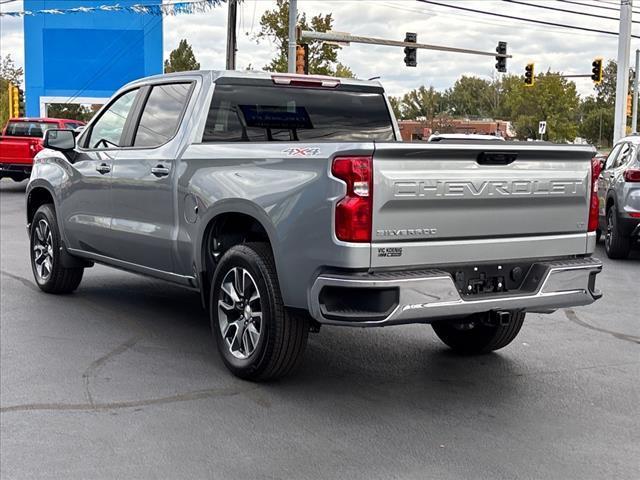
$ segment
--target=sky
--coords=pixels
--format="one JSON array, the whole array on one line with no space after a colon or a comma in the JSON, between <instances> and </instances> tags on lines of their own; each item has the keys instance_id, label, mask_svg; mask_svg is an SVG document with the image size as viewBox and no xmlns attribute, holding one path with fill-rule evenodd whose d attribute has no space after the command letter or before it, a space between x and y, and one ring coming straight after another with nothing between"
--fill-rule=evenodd
<instances>
[{"instance_id":1,"label":"sky","mask_svg":"<svg viewBox=\"0 0 640 480\"><path fill-rule=\"evenodd\" d=\"M617 36L526 23L514 20L456 10L412 0L298 0L298 9L309 17L319 13L333 13L334 31L403 41L406 32L416 32L420 43L490 51L494 51L498 41L508 41L508 51L514 58L508 60L508 73L522 74L526 63L535 62L537 72L549 69L567 74L590 73L592 59L600 55L606 59L617 57ZM339 61L350 67L358 78L378 77L391 95L399 95L424 85L445 91L462 75L473 75L484 78L495 76L494 58L423 50L418 50L418 66L414 68L404 66L402 48L354 44L341 49L338 54ZM526 0L519 2L500 0L434 0L439 3L497 13L614 32L618 32L618 21L592 17L583 14L617 17L618 12L601 7L617 8L615 0L572 0L584 5L558 0ZM227 7L223 5L205 13L166 17L164 24L164 57L177 46L181 38L187 39L203 69L224 69ZM256 42L255 37L260 28L260 16L276 3L270 0L244 0L238 8L238 42L237 67L260 69L275 55L276 47L269 41ZM10 54L19 65L23 64L23 48L22 19L0 17L0 55ZM590 79L575 79L578 91L583 96L593 93L593 85ZM22 10L22 0L13 0L5 4L0 0L0 8L4 11ZM633 32L640 37L640 0L637 4ZM548 10L540 6L559 8L580 13L570 13ZM631 52L640 47L640 39L632 39ZM140 0L140 3L155 3L149 0Z\"/></svg>"}]
</instances>

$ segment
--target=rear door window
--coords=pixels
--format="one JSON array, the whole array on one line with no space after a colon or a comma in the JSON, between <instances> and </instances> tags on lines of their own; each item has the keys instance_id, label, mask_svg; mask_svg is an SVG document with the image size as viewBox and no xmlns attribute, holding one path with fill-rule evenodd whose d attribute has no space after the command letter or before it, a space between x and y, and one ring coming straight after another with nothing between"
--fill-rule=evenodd
<instances>
[{"instance_id":1,"label":"rear door window","mask_svg":"<svg viewBox=\"0 0 640 480\"><path fill-rule=\"evenodd\" d=\"M134 146L139 147L154 147L162 145L170 140L175 135L188 99L192 83L176 83L174 84L164 84L153 86L147 100L135 135Z\"/></svg>"},{"instance_id":2,"label":"rear door window","mask_svg":"<svg viewBox=\"0 0 640 480\"><path fill-rule=\"evenodd\" d=\"M395 139L390 115L382 93L377 91L357 91L290 87L222 84L216 85L203 136L202 142L238 142L299 141L313 142L322 141L390 141Z\"/></svg>"},{"instance_id":3,"label":"rear door window","mask_svg":"<svg viewBox=\"0 0 640 480\"><path fill-rule=\"evenodd\" d=\"M9 122L6 129L6 135L9 136L35 137L39 138L43 137L45 131L51 128L55 128L56 124L48 122L37 122L22 121L18 122Z\"/></svg>"}]
</instances>

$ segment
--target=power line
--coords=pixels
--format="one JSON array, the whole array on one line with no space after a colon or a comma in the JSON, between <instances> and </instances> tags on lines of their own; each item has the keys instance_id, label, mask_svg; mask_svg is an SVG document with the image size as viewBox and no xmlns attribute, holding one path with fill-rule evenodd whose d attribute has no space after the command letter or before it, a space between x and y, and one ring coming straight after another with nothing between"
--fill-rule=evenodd
<instances>
[{"instance_id":1,"label":"power line","mask_svg":"<svg viewBox=\"0 0 640 480\"><path fill-rule=\"evenodd\" d=\"M441 16L460 19L463 18L476 24L488 25L505 29L511 29L512 27L499 20L481 19L477 15L460 12L450 12L438 10L426 5L414 8L388 3L380 3L384 6L395 9L409 12L425 14L429 13ZM566 35L576 35L571 31L566 31L561 28L555 27L549 27L532 25L530 28L537 31ZM600 34L596 33L584 33L583 36L593 38L600 38Z\"/></svg>"},{"instance_id":2,"label":"power line","mask_svg":"<svg viewBox=\"0 0 640 480\"><path fill-rule=\"evenodd\" d=\"M504 18L532 23L559 27L571 29L618 36L617 32L608 31L579 26L562 24L558 23L521 17L486 11L473 9L456 5L445 4L429 0L416 0L419 2L425 3L442 7L449 8L476 13L485 15L489 15ZM634 38L640 38L640 36L634 35L630 36Z\"/></svg>"},{"instance_id":3,"label":"power line","mask_svg":"<svg viewBox=\"0 0 640 480\"><path fill-rule=\"evenodd\" d=\"M559 8L546 5L536 4L518 0L502 0L502 1L510 3L523 5L531 7L544 9L585 16L609 20L619 21L619 18L578 11ZM640 24L640 21L634 21L632 22Z\"/></svg>"},{"instance_id":4,"label":"power line","mask_svg":"<svg viewBox=\"0 0 640 480\"><path fill-rule=\"evenodd\" d=\"M598 5L571 0L555 0L559 2L573 4L578 5L584 7L595 8L613 11L619 12L619 8L614 7L613 4L606 2L601 2L611 6ZM639 11L634 9L633 12L636 13L640 13ZM595 0L593 1L599 1Z\"/></svg>"}]
</instances>

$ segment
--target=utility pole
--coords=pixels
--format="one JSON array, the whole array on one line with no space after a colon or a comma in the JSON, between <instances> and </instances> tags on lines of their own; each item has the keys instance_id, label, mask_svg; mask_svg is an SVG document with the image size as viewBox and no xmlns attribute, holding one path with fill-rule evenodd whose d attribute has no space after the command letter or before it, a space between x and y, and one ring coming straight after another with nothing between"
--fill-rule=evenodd
<instances>
[{"instance_id":1,"label":"utility pole","mask_svg":"<svg viewBox=\"0 0 640 480\"><path fill-rule=\"evenodd\" d=\"M637 133L638 104L639 77L640 75L639 71L640 65L640 49L636 49L636 54L635 64L634 79L633 100L632 127L632 133Z\"/></svg>"},{"instance_id":2,"label":"utility pole","mask_svg":"<svg viewBox=\"0 0 640 480\"><path fill-rule=\"evenodd\" d=\"M235 70L236 66L236 62L237 38L236 34L237 14L237 0L229 0L228 5L227 35L226 67L227 70Z\"/></svg>"},{"instance_id":3,"label":"utility pole","mask_svg":"<svg viewBox=\"0 0 640 480\"><path fill-rule=\"evenodd\" d=\"M289 0L289 8L288 43L288 73L296 73L296 34L297 12L297 0Z\"/></svg>"},{"instance_id":4,"label":"utility pole","mask_svg":"<svg viewBox=\"0 0 640 480\"><path fill-rule=\"evenodd\" d=\"M614 143L626 135L626 106L628 90L628 84L630 52L630 39L632 23L632 6L633 0L620 0L620 14L617 63L617 79L615 109L614 134Z\"/></svg>"}]
</instances>

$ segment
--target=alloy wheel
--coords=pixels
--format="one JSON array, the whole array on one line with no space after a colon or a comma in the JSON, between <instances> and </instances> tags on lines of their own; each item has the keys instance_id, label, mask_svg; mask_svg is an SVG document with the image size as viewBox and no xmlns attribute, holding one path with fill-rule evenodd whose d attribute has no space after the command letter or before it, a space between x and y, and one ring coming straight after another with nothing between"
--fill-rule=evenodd
<instances>
[{"instance_id":1,"label":"alloy wheel","mask_svg":"<svg viewBox=\"0 0 640 480\"><path fill-rule=\"evenodd\" d=\"M611 209L607 212L606 222L606 226L605 245L606 249L609 250L611 245L611 235L612 237L614 227L613 222L613 213Z\"/></svg>"},{"instance_id":2,"label":"alloy wheel","mask_svg":"<svg viewBox=\"0 0 640 480\"><path fill-rule=\"evenodd\" d=\"M52 273L54 260L53 253L53 245L51 229L46 219L40 219L35 228L35 237L33 243L33 260L36 272L39 278L42 282L46 282L50 277Z\"/></svg>"},{"instance_id":3,"label":"alloy wheel","mask_svg":"<svg viewBox=\"0 0 640 480\"><path fill-rule=\"evenodd\" d=\"M252 355L256 349L262 333L262 307L260 294L255 280L247 270L241 267L234 267L227 272L222 281L218 301L218 317L220 331L230 353L238 359L245 359Z\"/></svg>"}]
</instances>

